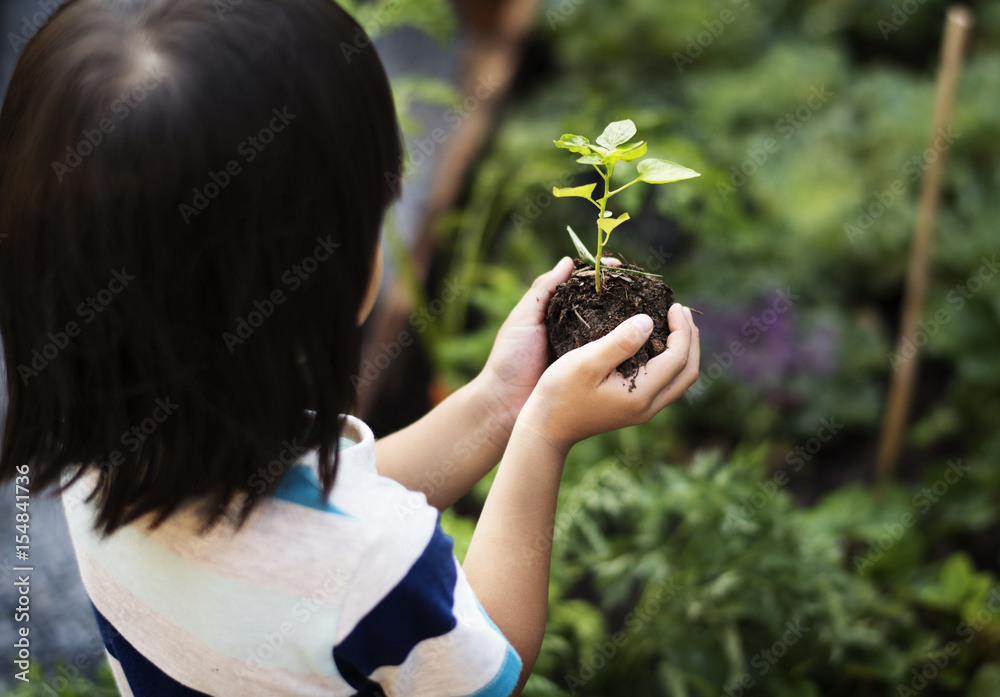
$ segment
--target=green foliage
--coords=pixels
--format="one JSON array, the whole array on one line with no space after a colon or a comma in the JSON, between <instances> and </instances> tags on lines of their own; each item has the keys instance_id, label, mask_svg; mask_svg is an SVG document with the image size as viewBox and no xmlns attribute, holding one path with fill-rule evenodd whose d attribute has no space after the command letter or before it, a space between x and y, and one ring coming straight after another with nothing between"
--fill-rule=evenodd
<instances>
[{"instance_id":1,"label":"green foliage","mask_svg":"<svg viewBox=\"0 0 1000 697\"><path fill-rule=\"evenodd\" d=\"M629 113L650 152L666 152L701 173L704 186L649 190L632 185L614 201L630 213L629 234L616 238L615 252L659 275L682 294L679 300L709 313L703 321L705 391L692 406L692 422L717 432L743 404L759 413L760 429L746 435L793 441L809 435L819 418L833 414L856 430L871 431L879 418L893 342L933 104L933 65L944 4L928 0L888 42L879 35L875 22L892 14L892 3L747 3L725 2L664 4L656 0L624 0L619 8L584 2L566 14L557 2L546 5L538 31L550 40L559 73L507 110L471 189L482 193L450 221L442 235L477 242L461 260L464 278L475 279L486 262L518 270L526 282L563 253L550 231L594 225L584 206L552 206L549 191L589 186L595 179L565 166L542 134L556 132L580 133L596 120L613 121ZM994 116L1000 108L1000 49L983 38L998 36L997 11L978 16L976 36L959 89L954 131L959 134L948 150L926 317L945 310L950 322L924 346L924 354L949 365L940 399L920 405L914 412L923 434L959 439L972 450L989 434L1000 408L1000 368L991 351L998 337L1000 285L995 278L969 298L948 299L991 254L1000 201L1000 129ZM709 382L715 354L723 355L734 340L753 350L739 328L758 312L751 304L779 287L801 296L794 309L792 345L826 341L829 368L817 369L801 354L771 378L749 383L744 377L745 359ZM687 55L689 42L726 8L738 17L692 63L677 70L674 54ZM735 328L712 332L720 317L717 307L735 315ZM598 155L579 138L574 155ZM880 202L897 182L904 192ZM453 331L464 323L465 314L449 319ZM724 428L738 440L742 430Z\"/></svg>"},{"instance_id":2,"label":"green foliage","mask_svg":"<svg viewBox=\"0 0 1000 697\"><path fill-rule=\"evenodd\" d=\"M835 527L816 525L812 513L796 509L787 493L761 486L766 449L736 452L727 464L716 453L699 455L686 470L657 463L638 468L623 457L608 457L592 465L577 484L563 493L558 520L553 565L559 587L554 606L562 606L580 593L602 611L604 630L598 637L554 615L539 664L551 682L532 681L526 694L717 695L747 677L760 695L829 694L824 686L843 682L893 684L934 645L931 635L918 628L913 611L883 597L874 583L846 569ZM588 628L595 622L588 613L581 620Z\"/></svg>"},{"instance_id":3,"label":"green foliage","mask_svg":"<svg viewBox=\"0 0 1000 697\"><path fill-rule=\"evenodd\" d=\"M110 667L106 661L102 663L93 679L81 676L77 668L66 666L65 662L59 661L47 670L34 663L28 673L29 682L17 681L15 687L1 692L0 697L48 697L57 693L62 697L117 697L119 692Z\"/></svg>"},{"instance_id":4,"label":"green foliage","mask_svg":"<svg viewBox=\"0 0 1000 697\"><path fill-rule=\"evenodd\" d=\"M374 40L401 29L412 28L440 41L450 38L456 31L455 16L451 6L446 0L340 0L339 4L355 18L369 37ZM395 78L391 84L402 129L405 134L414 135L420 132L421 124L412 114L412 107L417 103L449 105L458 101L459 95L453 86L445 81L416 74L405 74ZM346 56L366 46L358 36L354 45L342 44L339 48Z\"/></svg>"},{"instance_id":5,"label":"green foliage","mask_svg":"<svg viewBox=\"0 0 1000 697\"><path fill-rule=\"evenodd\" d=\"M980 668L965 697L991 697L989 696L1000 694L1000 663L992 663L984 665Z\"/></svg>"},{"instance_id":6,"label":"green foliage","mask_svg":"<svg viewBox=\"0 0 1000 697\"><path fill-rule=\"evenodd\" d=\"M633 143L629 142L637 133L636 125L630 119L610 123L593 145L586 137L566 133L557 141L553 141L555 146L582 155L575 161L581 164L592 165L604 182L604 195L598 199L593 196L596 183L574 187L552 187L552 194L557 197L579 197L588 200L598 208L597 227L597 254L590 254L573 230L566 227L580 256L595 266L595 288L597 293L601 293L602 281L601 267L603 249L615 229L631 218L627 212L615 218L606 207L611 198L636 183L665 184L700 176L697 172L671 162L649 158L639 162L637 167L638 175L635 179L612 191L610 187L617 163L633 161L646 153L647 145L642 141ZM652 276L657 274L621 269L629 272Z\"/></svg>"},{"instance_id":7,"label":"green foliage","mask_svg":"<svg viewBox=\"0 0 1000 697\"><path fill-rule=\"evenodd\" d=\"M420 133L421 127L420 121L413 116L413 108L418 103L447 106L458 102L460 98L458 91L450 84L441 80L412 74L407 74L398 77L392 81L393 96L403 132L408 135L416 135Z\"/></svg>"},{"instance_id":8,"label":"green foliage","mask_svg":"<svg viewBox=\"0 0 1000 697\"><path fill-rule=\"evenodd\" d=\"M571 3L546 0L535 36L551 52L554 70L510 103L469 185L467 203L441 228L443 279L458 275L472 285L466 306L453 305L434 365L449 384L462 384L483 365L498 327L527 285L563 252L552 231L594 225L586 206L553 205L552 189L593 200L596 179L549 145L545 134L585 132L593 124L632 119L648 152L665 152L702 173L701 187L628 187L615 202L630 213L629 234L616 237L616 253L659 274L701 311L702 379L688 395L644 426L591 439L570 452L557 516L549 618L543 650L527 695L717 695L798 617L811 629L744 694L896 697L929 662L935 675L921 697L1000 695L1000 615L989 608L1000 587L1000 466L1000 361L1000 276L992 272L1000 199L1000 6L973 2L977 20L960 84L946 163L924 322L926 337L899 484L867 484L889 375L920 184L927 153L944 1L928 0L887 36L878 27L901 2L842 0ZM790 309L755 340L751 336L777 288L797 295ZM843 427L794 471L788 458L815 439L820 422L832 418ZM566 137L564 149L595 160L619 137L612 132L604 143ZM744 506L769 489L777 472L797 472L760 510ZM703 47L696 38L728 9L735 17ZM615 453L635 453L644 464L623 467ZM469 511L483 499L488 480L465 502ZM678 586L667 602L656 598L664 581ZM583 686L566 683L586 671L581 660L595 671ZM949 460L971 467L955 482Z\"/></svg>"},{"instance_id":9,"label":"green foliage","mask_svg":"<svg viewBox=\"0 0 1000 697\"><path fill-rule=\"evenodd\" d=\"M403 27L413 27L437 39L445 39L455 31L455 17L450 4L445 0L372 0L367 2L363 0L338 0L338 4L354 16L371 38L375 39L393 30Z\"/></svg>"}]
</instances>

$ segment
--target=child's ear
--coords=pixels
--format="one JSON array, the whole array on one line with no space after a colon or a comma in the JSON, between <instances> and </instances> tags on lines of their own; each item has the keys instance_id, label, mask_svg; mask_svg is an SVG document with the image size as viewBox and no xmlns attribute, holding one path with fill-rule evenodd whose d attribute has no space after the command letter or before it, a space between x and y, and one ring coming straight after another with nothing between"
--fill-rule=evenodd
<instances>
[{"instance_id":1,"label":"child's ear","mask_svg":"<svg viewBox=\"0 0 1000 697\"><path fill-rule=\"evenodd\" d=\"M373 263L373 267L366 293L358 312L357 322L358 326L362 325L369 315L377 299L383 276L383 254L381 245L379 242Z\"/></svg>"}]
</instances>

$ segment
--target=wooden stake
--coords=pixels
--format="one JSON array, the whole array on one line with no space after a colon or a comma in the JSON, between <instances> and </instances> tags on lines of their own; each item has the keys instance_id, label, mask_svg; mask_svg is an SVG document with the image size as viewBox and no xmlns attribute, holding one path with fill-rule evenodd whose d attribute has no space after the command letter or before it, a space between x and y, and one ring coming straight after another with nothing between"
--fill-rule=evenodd
<instances>
[{"instance_id":1,"label":"wooden stake","mask_svg":"<svg viewBox=\"0 0 1000 697\"><path fill-rule=\"evenodd\" d=\"M900 331L896 347L896 355L901 356L908 341L913 354L901 360L892 378L877 456L877 473L880 478L891 477L895 470L901 448L916 376L919 352L912 338L916 334L923 310L927 287L928 263L940 190L940 183L947 147L938 144L950 126L952 109L961 66L963 50L968 30L973 22L971 13L964 6L953 6L948 11L945 29L935 102L934 122L930 138L930 149L936 151L938 156L929 166L923 177L904 299Z\"/></svg>"}]
</instances>

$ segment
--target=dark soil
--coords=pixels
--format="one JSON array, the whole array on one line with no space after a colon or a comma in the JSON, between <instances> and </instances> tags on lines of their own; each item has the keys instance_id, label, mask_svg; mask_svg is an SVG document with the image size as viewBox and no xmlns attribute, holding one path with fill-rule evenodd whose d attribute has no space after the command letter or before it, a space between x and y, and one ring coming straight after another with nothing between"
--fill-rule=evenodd
<instances>
[{"instance_id":1,"label":"dark soil","mask_svg":"<svg viewBox=\"0 0 1000 697\"><path fill-rule=\"evenodd\" d=\"M602 292L598 295L595 290L595 272L593 266L577 258L574 262L576 269L567 282L559 284L547 307L546 322L550 356L552 361L572 350L606 335L622 322L637 314L645 313L653 319L654 327L651 336L635 356L617 366L618 372L632 381L630 391L635 387L635 379L640 367L665 350L668 333L667 312L673 303L673 291L658 278L637 275L618 270L614 267L602 266ZM642 269L624 262L619 268Z\"/></svg>"}]
</instances>

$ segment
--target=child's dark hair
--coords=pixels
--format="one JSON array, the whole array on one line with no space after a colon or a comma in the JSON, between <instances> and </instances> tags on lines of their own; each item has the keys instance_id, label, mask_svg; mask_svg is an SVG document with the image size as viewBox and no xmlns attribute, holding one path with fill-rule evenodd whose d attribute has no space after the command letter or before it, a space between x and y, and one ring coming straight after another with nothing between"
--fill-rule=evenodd
<instances>
[{"instance_id":1,"label":"child's dark hair","mask_svg":"<svg viewBox=\"0 0 1000 697\"><path fill-rule=\"evenodd\" d=\"M10 480L28 464L32 492L100 463L97 524L106 534L149 513L155 525L189 502L204 505L206 526L236 500L255 502L277 484L281 469L308 448L319 448L320 482L328 494L335 476L338 433L355 395L350 379L359 362L361 337L356 325L377 250L382 217L394 196L402 164L402 147L390 89L381 63L356 22L330 0L68 0L27 45L14 73L0 116L0 317L9 399L0 452L0 481Z\"/></svg>"}]
</instances>

